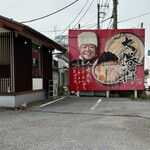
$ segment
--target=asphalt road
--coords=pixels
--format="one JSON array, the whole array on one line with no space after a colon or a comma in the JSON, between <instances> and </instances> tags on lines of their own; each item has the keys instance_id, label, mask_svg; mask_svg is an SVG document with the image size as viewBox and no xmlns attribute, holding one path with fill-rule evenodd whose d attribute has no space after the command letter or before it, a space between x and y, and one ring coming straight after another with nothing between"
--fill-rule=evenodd
<instances>
[{"instance_id":1,"label":"asphalt road","mask_svg":"<svg viewBox=\"0 0 150 150\"><path fill-rule=\"evenodd\" d=\"M42 104L30 107L24 110L16 110L0 109L0 149L3 150L150 150L150 101L145 101L139 100L133 101L129 99L125 98L114 98L92 97L69 97L56 100L52 103Z\"/></svg>"}]
</instances>

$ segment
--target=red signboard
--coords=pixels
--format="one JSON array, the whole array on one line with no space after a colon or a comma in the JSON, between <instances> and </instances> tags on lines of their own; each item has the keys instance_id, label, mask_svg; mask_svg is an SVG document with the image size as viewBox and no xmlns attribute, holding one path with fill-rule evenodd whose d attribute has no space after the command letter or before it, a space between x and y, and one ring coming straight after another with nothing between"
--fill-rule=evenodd
<instances>
[{"instance_id":1,"label":"red signboard","mask_svg":"<svg viewBox=\"0 0 150 150\"><path fill-rule=\"evenodd\" d=\"M105 90L144 90L144 47L145 33L145 29L111 29L107 30L69 30L69 48L70 82L70 90L75 91L82 91Z\"/></svg>"}]
</instances>

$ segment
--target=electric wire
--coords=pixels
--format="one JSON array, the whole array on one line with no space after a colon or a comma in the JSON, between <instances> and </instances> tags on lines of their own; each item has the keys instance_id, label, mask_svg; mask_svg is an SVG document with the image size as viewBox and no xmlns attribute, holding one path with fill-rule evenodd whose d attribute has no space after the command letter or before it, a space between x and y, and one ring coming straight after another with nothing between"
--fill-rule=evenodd
<instances>
[{"instance_id":1,"label":"electric wire","mask_svg":"<svg viewBox=\"0 0 150 150\"><path fill-rule=\"evenodd\" d=\"M103 0L102 1L100 5L100 10L99 8L100 12L97 13L101 13L99 15L100 19L99 17L100 23L100 28L103 28L103 22L101 22L102 17L103 19L103 15L105 15L105 14L103 10L104 6L103 4Z\"/></svg>"},{"instance_id":2,"label":"electric wire","mask_svg":"<svg viewBox=\"0 0 150 150\"><path fill-rule=\"evenodd\" d=\"M86 11L85 12L79 20L75 25L73 28L74 30L75 28L83 18L86 14L92 5L94 1L94 0L90 3L90 4ZM63 37L58 41L59 43L62 39L63 41ZM64 33L64 32L63 31L63 33ZM59 36L60 36L60 35L59 34Z\"/></svg>"},{"instance_id":3,"label":"electric wire","mask_svg":"<svg viewBox=\"0 0 150 150\"><path fill-rule=\"evenodd\" d=\"M75 29L75 28L83 18L91 7L94 1L94 0L90 3L90 5L87 9L83 15L75 25L73 29Z\"/></svg>"},{"instance_id":4,"label":"electric wire","mask_svg":"<svg viewBox=\"0 0 150 150\"><path fill-rule=\"evenodd\" d=\"M90 24L82 26L80 27L82 28L86 27L91 28L95 27L96 29L97 23L92 23L94 24ZM104 20L100 21L100 23L106 22L107 20L111 19L112 21L112 16Z\"/></svg>"},{"instance_id":5,"label":"electric wire","mask_svg":"<svg viewBox=\"0 0 150 150\"><path fill-rule=\"evenodd\" d=\"M42 31L40 32L57 32L64 31L64 29L60 29L62 30L54 30L56 31L52 30Z\"/></svg>"},{"instance_id":6,"label":"electric wire","mask_svg":"<svg viewBox=\"0 0 150 150\"><path fill-rule=\"evenodd\" d=\"M87 4L89 1L89 0L86 1L86 2L78 14L68 26L59 36L63 34L68 28L69 30L69 28L75 21L84 9Z\"/></svg>"},{"instance_id":7,"label":"electric wire","mask_svg":"<svg viewBox=\"0 0 150 150\"><path fill-rule=\"evenodd\" d=\"M112 18L113 18L112 16L108 24L107 29L111 29L112 25Z\"/></svg>"},{"instance_id":8,"label":"electric wire","mask_svg":"<svg viewBox=\"0 0 150 150\"><path fill-rule=\"evenodd\" d=\"M104 10L102 12L106 12L106 15L104 19L100 21L101 24L105 23L106 24L108 21L109 18L112 21L112 17L107 17L107 16L110 16L110 15L108 15L108 13L107 13L110 10L105 7L104 7ZM92 24L90 23L90 24L87 23L87 24L82 25L81 28L85 28L86 26L87 28L96 28L97 25L96 23L97 22L93 23ZM111 0L109 0L109 3L108 0L106 0L105 4L101 4L101 6L107 6L109 8L109 5ZM99 4L100 0L97 0L97 6ZM104 28L106 28L106 25L105 26ZM105 19L106 17L107 19ZM109 22L108 24L110 24ZM107 11L107 12L106 11ZM91 21L90 22L91 22ZM107 28L108 28L108 27Z\"/></svg>"},{"instance_id":9,"label":"electric wire","mask_svg":"<svg viewBox=\"0 0 150 150\"><path fill-rule=\"evenodd\" d=\"M89 23L91 24L82 25L81 28L88 28L92 26L96 26L98 24L94 23Z\"/></svg>"},{"instance_id":10,"label":"electric wire","mask_svg":"<svg viewBox=\"0 0 150 150\"><path fill-rule=\"evenodd\" d=\"M107 2L104 2L106 3L102 2L105 3L103 5L102 9L103 15L102 21L106 18L107 14L107 11L106 13L107 10L106 11L107 4ZM104 22L106 21L102 22L102 28L106 28L105 27L106 22Z\"/></svg>"},{"instance_id":11,"label":"electric wire","mask_svg":"<svg viewBox=\"0 0 150 150\"><path fill-rule=\"evenodd\" d=\"M88 4L89 0L86 1L86 2L78 14L75 18L68 26L64 31L63 29L63 33L62 31L58 36L59 37L68 29L70 29L68 28L72 25L70 24L74 24L73 23L82 12L87 4ZM62 37L58 40L60 41L56 41L59 42L65 38L63 37ZM64 35L67 36L67 35L68 34Z\"/></svg>"},{"instance_id":12,"label":"electric wire","mask_svg":"<svg viewBox=\"0 0 150 150\"><path fill-rule=\"evenodd\" d=\"M106 10L105 8L106 15L104 19L103 20L105 24L104 25L105 29L108 29L108 25L109 25L111 21L112 23L112 9L110 4L111 0L107 0L105 4L106 8L105 6ZM110 12L111 10L111 14Z\"/></svg>"},{"instance_id":13,"label":"electric wire","mask_svg":"<svg viewBox=\"0 0 150 150\"><path fill-rule=\"evenodd\" d=\"M26 21L20 22L23 23L27 23L32 22L46 18L55 14L69 7L77 2L79 0L77 0L68 5L50 14L46 15L45 16L34 19Z\"/></svg>"},{"instance_id":14,"label":"electric wire","mask_svg":"<svg viewBox=\"0 0 150 150\"><path fill-rule=\"evenodd\" d=\"M87 29L94 29L92 28L96 29L97 27L97 23L94 24L86 28Z\"/></svg>"},{"instance_id":15,"label":"electric wire","mask_svg":"<svg viewBox=\"0 0 150 150\"><path fill-rule=\"evenodd\" d=\"M110 2L112 0L109 0L108 5L109 5L108 14L107 12L107 17L109 16L113 16L112 15L112 8L109 7L111 7ZM110 25L112 22L112 17L111 17L109 21L107 21L107 26L106 24L107 27L105 28L109 29L111 25ZM111 8L111 13L110 11Z\"/></svg>"},{"instance_id":16,"label":"electric wire","mask_svg":"<svg viewBox=\"0 0 150 150\"><path fill-rule=\"evenodd\" d=\"M139 18L144 16L150 14L150 12L149 12L142 14L138 16L137 16L127 19L117 22L120 23L125 22L131 20Z\"/></svg>"}]
</instances>

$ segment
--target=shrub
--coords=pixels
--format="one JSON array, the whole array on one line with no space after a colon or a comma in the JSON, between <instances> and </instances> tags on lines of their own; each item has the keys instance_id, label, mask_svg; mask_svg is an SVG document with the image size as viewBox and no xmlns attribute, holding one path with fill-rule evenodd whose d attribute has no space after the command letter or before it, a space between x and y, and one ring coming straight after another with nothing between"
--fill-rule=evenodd
<instances>
[{"instance_id":1,"label":"shrub","mask_svg":"<svg viewBox=\"0 0 150 150\"><path fill-rule=\"evenodd\" d=\"M63 86L58 86L58 96L62 96L64 93L64 91Z\"/></svg>"}]
</instances>

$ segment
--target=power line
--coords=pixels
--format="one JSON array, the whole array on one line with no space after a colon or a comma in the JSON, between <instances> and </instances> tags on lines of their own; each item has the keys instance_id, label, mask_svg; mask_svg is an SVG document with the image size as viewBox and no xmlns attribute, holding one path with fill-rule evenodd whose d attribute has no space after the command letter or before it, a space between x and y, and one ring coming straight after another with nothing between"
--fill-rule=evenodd
<instances>
[{"instance_id":1,"label":"power line","mask_svg":"<svg viewBox=\"0 0 150 150\"><path fill-rule=\"evenodd\" d=\"M138 16L137 16L127 19L117 22L120 23L131 20L144 16L150 14L150 12L149 12L142 14Z\"/></svg>"},{"instance_id":2,"label":"power line","mask_svg":"<svg viewBox=\"0 0 150 150\"><path fill-rule=\"evenodd\" d=\"M56 31L52 30L42 31L40 32L57 32L64 31L64 29L60 29L62 30L54 30Z\"/></svg>"},{"instance_id":3,"label":"power line","mask_svg":"<svg viewBox=\"0 0 150 150\"><path fill-rule=\"evenodd\" d=\"M112 26L112 18L114 17L111 17L111 18L108 25L107 29L111 28Z\"/></svg>"},{"instance_id":4,"label":"power line","mask_svg":"<svg viewBox=\"0 0 150 150\"><path fill-rule=\"evenodd\" d=\"M106 18L108 18L108 16L112 16L112 10L111 7L112 9L111 3L110 5L111 0L108 1L108 0L107 1L109 7L107 11ZM106 28L109 29L109 27L112 22L112 17L110 20L105 23Z\"/></svg>"},{"instance_id":5,"label":"power line","mask_svg":"<svg viewBox=\"0 0 150 150\"><path fill-rule=\"evenodd\" d=\"M94 0L90 3L90 5L89 6L83 15L76 24L73 28L74 30L77 24L78 25L81 20L86 14L92 5L94 1ZM89 0L87 0L86 4L84 6L80 12L77 16L78 16L86 5ZM64 37L60 38L61 39L57 42L59 42L64 39L62 38ZM62 35L62 33L63 33L67 30L63 30L65 31L63 32L58 36ZM77 18L77 17L76 16L76 18Z\"/></svg>"},{"instance_id":6,"label":"power line","mask_svg":"<svg viewBox=\"0 0 150 150\"><path fill-rule=\"evenodd\" d=\"M100 12L103 16L101 17L100 15L100 18L102 18L100 23L101 23L100 27L101 25L101 28L105 28L106 24L106 19L104 19L108 16L109 6L110 0L108 4L108 0L106 0L106 2L103 1L100 6L101 9Z\"/></svg>"},{"instance_id":7,"label":"power line","mask_svg":"<svg viewBox=\"0 0 150 150\"><path fill-rule=\"evenodd\" d=\"M28 21L24 21L20 23L26 23L33 22L38 20L43 19L50 16L55 14L69 7L78 1L79 0L77 0L72 3L54 12L50 14L46 15L45 16L34 19Z\"/></svg>"},{"instance_id":8,"label":"power line","mask_svg":"<svg viewBox=\"0 0 150 150\"><path fill-rule=\"evenodd\" d=\"M78 14L75 18L68 26L59 36L63 34L71 25L72 23L73 25L73 23L81 13L89 1L90 0L87 0L85 4Z\"/></svg>"},{"instance_id":9,"label":"power line","mask_svg":"<svg viewBox=\"0 0 150 150\"><path fill-rule=\"evenodd\" d=\"M92 26L96 26L97 23L95 22L92 23L83 25L82 24L81 28L85 28L88 27L89 29L89 25L91 27Z\"/></svg>"},{"instance_id":10,"label":"power line","mask_svg":"<svg viewBox=\"0 0 150 150\"><path fill-rule=\"evenodd\" d=\"M81 26L81 28L88 27L88 28L92 27L96 27L96 23L91 23L93 24L87 24L83 26ZM100 21L100 23L103 23L110 19L111 21L112 17L113 16L109 17L104 20Z\"/></svg>"},{"instance_id":11,"label":"power line","mask_svg":"<svg viewBox=\"0 0 150 150\"><path fill-rule=\"evenodd\" d=\"M92 5L94 1L94 0L90 3L90 5L87 9L86 11L80 19L76 24L74 27L75 28L79 23L86 14Z\"/></svg>"}]
</instances>

